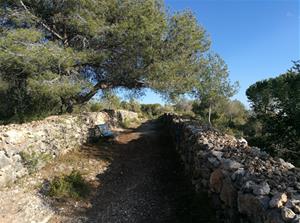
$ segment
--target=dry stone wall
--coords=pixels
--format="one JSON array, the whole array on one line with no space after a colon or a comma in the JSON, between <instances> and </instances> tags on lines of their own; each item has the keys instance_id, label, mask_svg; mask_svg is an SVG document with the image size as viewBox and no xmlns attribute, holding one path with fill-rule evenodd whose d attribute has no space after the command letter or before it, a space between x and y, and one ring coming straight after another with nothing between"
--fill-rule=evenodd
<instances>
[{"instance_id":1,"label":"dry stone wall","mask_svg":"<svg viewBox=\"0 0 300 223\"><path fill-rule=\"evenodd\" d=\"M124 118L125 116L129 119L138 115L132 112L115 111L111 114L106 112L92 113L88 113L76 115L52 116L40 121L36 121L20 125L14 124L4 126L0 126L0 188L31 172L42 168L45 163L61 154L64 154L73 149L78 148L88 140L92 128L96 125L108 122L112 124L116 124L120 121L120 117Z\"/></svg>"},{"instance_id":2,"label":"dry stone wall","mask_svg":"<svg viewBox=\"0 0 300 223\"><path fill-rule=\"evenodd\" d=\"M207 191L210 195L220 222L259 223L281 223L285 222L300 223L300 170L290 163L286 162L282 159L275 159L263 151L258 148L248 146L246 140L223 134L211 128L202 126L189 120L185 120L173 115L164 115L163 120L175 144L187 171L191 177L196 190Z\"/></svg>"}]
</instances>

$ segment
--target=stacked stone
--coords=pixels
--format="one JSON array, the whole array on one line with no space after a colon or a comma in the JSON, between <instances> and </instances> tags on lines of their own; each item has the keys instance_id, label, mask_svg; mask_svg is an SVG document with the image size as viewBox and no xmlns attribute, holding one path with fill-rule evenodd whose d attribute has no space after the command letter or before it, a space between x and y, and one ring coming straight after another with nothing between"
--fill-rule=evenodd
<instances>
[{"instance_id":1,"label":"stacked stone","mask_svg":"<svg viewBox=\"0 0 300 223\"><path fill-rule=\"evenodd\" d=\"M205 190L209 192L218 210L219 215L226 216L222 222L280 223L285 222L300 223L300 172L298 168L282 159L277 159L273 158L265 152L258 148L248 146L245 139L236 139L235 137L224 134L212 128L206 126L202 126L189 120L184 120L172 115L165 115L164 120L169 129L174 142L185 166L191 177L196 190Z\"/></svg>"},{"instance_id":2,"label":"stacked stone","mask_svg":"<svg viewBox=\"0 0 300 223\"><path fill-rule=\"evenodd\" d=\"M64 154L73 149L80 147L88 138L90 129L95 125L103 123L108 120L108 115L105 113L86 113L86 114L74 116L70 115L62 116L53 116L41 121L36 121L20 125L14 124L4 126L0 126L0 187L7 185L9 182L13 182L18 178L22 177L28 173L28 168L21 156L25 154L33 159L39 159L36 167L38 169L42 167L48 161L45 157L53 158L61 154Z\"/></svg>"}]
</instances>

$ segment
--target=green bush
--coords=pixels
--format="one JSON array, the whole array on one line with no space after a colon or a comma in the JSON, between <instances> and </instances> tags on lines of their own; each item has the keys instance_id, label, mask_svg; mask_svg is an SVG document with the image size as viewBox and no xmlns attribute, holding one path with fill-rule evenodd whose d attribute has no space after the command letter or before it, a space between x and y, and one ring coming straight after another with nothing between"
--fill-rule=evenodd
<instances>
[{"instance_id":1,"label":"green bush","mask_svg":"<svg viewBox=\"0 0 300 223\"><path fill-rule=\"evenodd\" d=\"M126 128L130 128L131 122L131 120L127 119L126 119L120 123L121 127Z\"/></svg>"},{"instance_id":2,"label":"green bush","mask_svg":"<svg viewBox=\"0 0 300 223\"><path fill-rule=\"evenodd\" d=\"M140 124L140 120L135 118L129 119L127 118L120 123L121 127L126 128L130 128L134 126L132 125L139 124Z\"/></svg>"},{"instance_id":3,"label":"green bush","mask_svg":"<svg viewBox=\"0 0 300 223\"><path fill-rule=\"evenodd\" d=\"M142 104L141 106L141 110L144 115L149 119L156 118L161 115L165 113L172 112L174 111L173 107L167 105L163 106L159 104Z\"/></svg>"},{"instance_id":4,"label":"green bush","mask_svg":"<svg viewBox=\"0 0 300 223\"><path fill-rule=\"evenodd\" d=\"M100 103L91 103L90 106L90 111L93 112L98 112L102 110L103 109L103 105Z\"/></svg>"},{"instance_id":5,"label":"green bush","mask_svg":"<svg viewBox=\"0 0 300 223\"><path fill-rule=\"evenodd\" d=\"M79 171L72 170L71 174L60 177L55 177L50 183L50 188L48 192L47 191L47 195L51 197L62 198L73 198L75 199L84 198L89 195L90 191L90 188L88 184L84 179Z\"/></svg>"},{"instance_id":6,"label":"green bush","mask_svg":"<svg viewBox=\"0 0 300 223\"><path fill-rule=\"evenodd\" d=\"M133 99L129 100L128 102L126 101L122 101L120 105L120 106L122 109L138 113L142 112L141 111L141 106L138 101L137 101Z\"/></svg>"}]
</instances>

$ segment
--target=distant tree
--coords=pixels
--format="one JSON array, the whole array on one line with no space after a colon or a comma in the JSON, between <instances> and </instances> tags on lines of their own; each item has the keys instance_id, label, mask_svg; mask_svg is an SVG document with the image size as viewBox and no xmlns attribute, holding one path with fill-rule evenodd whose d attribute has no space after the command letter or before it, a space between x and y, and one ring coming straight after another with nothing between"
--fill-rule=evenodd
<instances>
[{"instance_id":1,"label":"distant tree","mask_svg":"<svg viewBox=\"0 0 300 223\"><path fill-rule=\"evenodd\" d=\"M199 63L200 67L198 75L198 80L196 83L193 93L201 104L201 108L208 108L208 121L211 125L211 118L212 110L218 103L218 101L230 98L232 96L235 94L238 88L238 84L236 81L233 85L228 78L229 74L227 66L223 60L219 55L215 54L208 54L207 58Z\"/></svg>"},{"instance_id":2,"label":"distant tree","mask_svg":"<svg viewBox=\"0 0 300 223\"><path fill-rule=\"evenodd\" d=\"M175 111L183 114L190 114L194 112L192 112L193 106L193 101L191 100L189 100L183 97L180 98L175 101L174 107L173 105Z\"/></svg>"},{"instance_id":3,"label":"distant tree","mask_svg":"<svg viewBox=\"0 0 300 223\"><path fill-rule=\"evenodd\" d=\"M120 109L121 107L121 101L119 97L113 92L109 90L105 90L107 91L103 91L103 95L102 96L99 100L103 106L104 108L109 109Z\"/></svg>"},{"instance_id":4,"label":"distant tree","mask_svg":"<svg viewBox=\"0 0 300 223\"><path fill-rule=\"evenodd\" d=\"M160 104L156 103L157 104L141 104L141 110L143 114L150 118L155 118L159 116L164 114L165 113L169 113L174 111L173 107L170 105L164 105L164 106Z\"/></svg>"},{"instance_id":5,"label":"distant tree","mask_svg":"<svg viewBox=\"0 0 300 223\"><path fill-rule=\"evenodd\" d=\"M224 113L228 122L229 127L235 127L243 125L247 122L248 115L249 115L247 110L244 105L244 104L237 100L232 100L234 101L228 101L230 102L226 104L224 109Z\"/></svg>"},{"instance_id":6,"label":"distant tree","mask_svg":"<svg viewBox=\"0 0 300 223\"><path fill-rule=\"evenodd\" d=\"M147 117L152 118L157 116L161 114L161 112L162 106L160 104L156 103L157 104L142 104L141 106L141 110Z\"/></svg>"},{"instance_id":7,"label":"distant tree","mask_svg":"<svg viewBox=\"0 0 300 223\"><path fill-rule=\"evenodd\" d=\"M121 109L128 110L132 109L131 108L131 107L127 101L122 101L120 105L121 105Z\"/></svg>"},{"instance_id":8,"label":"distant tree","mask_svg":"<svg viewBox=\"0 0 300 223\"><path fill-rule=\"evenodd\" d=\"M172 15L168 14L160 0L123 1L115 0L11 0L0 0L0 78L9 84L7 91L3 92L12 102L9 107L8 118L20 114L33 113L45 107L38 106L40 101L50 101L48 109L58 111L56 104L62 109L72 111L73 105L84 103L89 100L100 90L113 89L121 87L131 90L141 90L145 87L149 87L169 97L187 92L192 89L199 68L198 61L209 48L210 43L204 30L197 22L194 16L188 11ZM32 109L31 104L35 104L37 108Z\"/></svg>"},{"instance_id":9,"label":"distant tree","mask_svg":"<svg viewBox=\"0 0 300 223\"><path fill-rule=\"evenodd\" d=\"M141 107L140 103L136 100L132 98L129 100L130 110L131 111L139 113L141 112Z\"/></svg>"},{"instance_id":10,"label":"distant tree","mask_svg":"<svg viewBox=\"0 0 300 223\"><path fill-rule=\"evenodd\" d=\"M121 108L127 110L139 113L141 112L141 105L136 99L132 98L131 97L129 101L122 101L121 104Z\"/></svg>"},{"instance_id":11,"label":"distant tree","mask_svg":"<svg viewBox=\"0 0 300 223\"><path fill-rule=\"evenodd\" d=\"M244 126L248 121L249 113L245 107L240 101L236 100L232 101L226 98L221 98L215 102L214 107L211 113L211 121L215 127L225 132L239 136L243 135ZM206 118L208 111L208 106L202 103L199 103L199 101L195 101L193 104L193 112L198 116L202 118Z\"/></svg>"}]
</instances>

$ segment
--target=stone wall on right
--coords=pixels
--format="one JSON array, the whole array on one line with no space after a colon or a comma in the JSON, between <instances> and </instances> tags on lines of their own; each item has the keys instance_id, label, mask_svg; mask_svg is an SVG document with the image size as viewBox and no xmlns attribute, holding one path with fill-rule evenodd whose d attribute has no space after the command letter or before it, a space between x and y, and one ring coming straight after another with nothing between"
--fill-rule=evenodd
<instances>
[{"instance_id":1,"label":"stone wall on right","mask_svg":"<svg viewBox=\"0 0 300 223\"><path fill-rule=\"evenodd\" d=\"M281 223L285 222L300 223L300 170L290 163L286 162L282 159L273 158L265 152L258 148L248 146L244 139L238 139L232 136L227 135L207 126L201 126L197 123L190 120L186 120L174 115L166 115L161 118L172 139L181 158L187 172L190 176L196 191L208 191L220 222L236 223Z\"/></svg>"}]
</instances>

